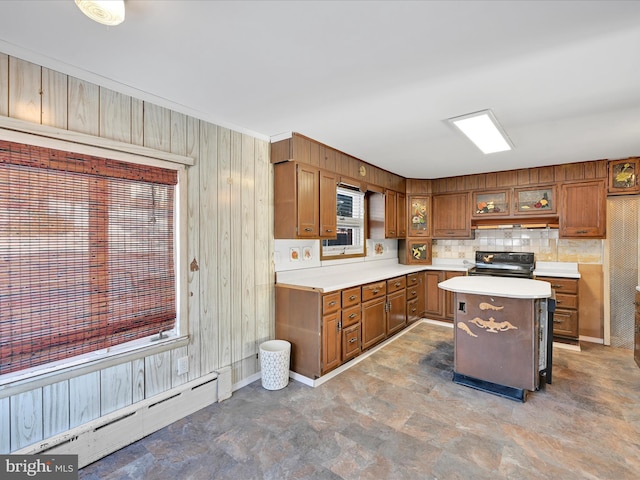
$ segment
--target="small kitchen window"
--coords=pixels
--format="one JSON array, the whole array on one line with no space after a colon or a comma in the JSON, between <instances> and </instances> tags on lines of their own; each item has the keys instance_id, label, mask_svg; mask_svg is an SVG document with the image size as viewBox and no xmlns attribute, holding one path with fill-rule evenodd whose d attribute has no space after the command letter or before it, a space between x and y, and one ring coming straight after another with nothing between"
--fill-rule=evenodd
<instances>
[{"instance_id":1,"label":"small kitchen window","mask_svg":"<svg viewBox=\"0 0 640 480\"><path fill-rule=\"evenodd\" d=\"M365 256L365 198L364 193L357 189L344 186L337 186L337 206L336 210L337 220L336 239L322 240L322 259L330 259L361 256Z\"/></svg>"}]
</instances>

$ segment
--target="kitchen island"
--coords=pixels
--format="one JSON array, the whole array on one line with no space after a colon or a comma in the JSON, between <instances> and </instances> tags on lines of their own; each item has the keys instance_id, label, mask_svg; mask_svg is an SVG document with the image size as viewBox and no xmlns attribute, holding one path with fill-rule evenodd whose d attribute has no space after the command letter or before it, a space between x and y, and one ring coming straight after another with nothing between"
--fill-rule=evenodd
<instances>
[{"instance_id":1,"label":"kitchen island","mask_svg":"<svg viewBox=\"0 0 640 480\"><path fill-rule=\"evenodd\" d=\"M548 312L554 308L550 283L531 279L477 276L473 277L465 276L450 279L438 284L440 288L455 293L454 344L454 382L508 398L524 402L529 391L538 390L543 380L550 384L551 354L550 327L551 319Z\"/></svg>"}]
</instances>

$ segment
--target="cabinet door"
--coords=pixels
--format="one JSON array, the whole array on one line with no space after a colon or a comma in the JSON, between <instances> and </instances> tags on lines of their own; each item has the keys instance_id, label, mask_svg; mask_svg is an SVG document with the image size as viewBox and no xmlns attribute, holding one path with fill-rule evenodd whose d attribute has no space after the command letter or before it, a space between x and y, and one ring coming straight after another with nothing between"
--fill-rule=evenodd
<instances>
[{"instance_id":1,"label":"cabinet door","mask_svg":"<svg viewBox=\"0 0 640 480\"><path fill-rule=\"evenodd\" d=\"M410 195L408 203L408 237L430 237L430 223L431 219L430 198L429 196L424 196Z\"/></svg>"},{"instance_id":2,"label":"cabinet door","mask_svg":"<svg viewBox=\"0 0 640 480\"><path fill-rule=\"evenodd\" d=\"M469 193L451 193L443 194L433 195L432 199L433 213L433 234L434 238L472 238L472 234L470 222L469 197Z\"/></svg>"},{"instance_id":3,"label":"cabinet door","mask_svg":"<svg viewBox=\"0 0 640 480\"><path fill-rule=\"evenodd\" d=\"M551 186L519 188L514 189L515 205L514 215L530 215L543 216L556 214L557 208L556 187L552 185Z\"/></svg>"},{"instance_id":4,"label":"cabinet door","mask_svg":"<svg viewBox=\"0 0 640 480\"><path fill-rule=\"evenodd\" d=\"M401 193L397 193L396 225L398 238L404 238L407 234L407 215L406 198L405 194Z\"/></svg>"},{"instance_id":5,"label":"cabinet door","mask_svg":"<svg viewBox=\"0 0 640 480\"><path fill-rule=\"evenodd\" d=\"M406 298L406 290L402 289L387 296L387 319L386 330L387 336L390 336L402 329L406 326L407 315L406 314L406 307L407 303Z\"/></svg>"},{"instance_id":6,"label":"cabinet door","mask_svg":"<svg viewBox=\"0 0 640 480\"><path fill-rule=\"evenodd\" d=\"M594 180L585 182L566 183L561 186L561 196L562 204L559 217L560 222L559 235L564 238L604 238L606 231L606 189L605 180Z\"/></svg>"},{"instance_id":7,"label":"cabinet door","mask_svg":"<svg viewBox=\"0 0 640 480\"><path fill-rule=\"evenodd\" d=\"M510 190L499 190L497 191L473 192L472 209L472 217L476 218L495 217L502 217L510 215Z\"/></svg>"},{"instance_id":8,"label":"cabinet door","mask_svg":"<svg viewBox=\"0 0 640 480\"><path fill-rule=\"evenodd\" d=\"M608 193L613 195L626 194L635 194L640 193L640 183L638 179L640 172L640 158L635 157L619 160L609 161L608 166L609 176Z\"/></svg>"},{"instance_id":9,"label":"cabinet door","mask_svg":"<svg viewBox=\"0 0 640 480\"><path fill-rule=\"evenodd\" d=\"M298 237L303 238L317 238L319 234L319 170L309 166L303 165L298 165L297 180L297 187Z\"/></svg>"},{"instance_id":10,"label":"cabinet door","mask_svg":"<svg viewBox=\"0 0 640 480\"><path fill-rule=\"evenodd\" d=\"M442 271L425 271L425 286L426 290L425 303L425 314L436 317L444 317L444 305L443 307L444 292L437 285L442 281L444 276Z\"/></svg>"},{"instance_id":11,"label":"cabinet door","mask_svg":"<svg viewBox=\"0 0 640 480\"><path fill-rule=\"evenodd\" d=\"M323 374L335 368L341 364L341 348L342 338L340 325L341 315L339 311L323 317L323 323L322 334L323 338L322 349L322 370Z\"/></svg>"},{"instance_id":12,"label":"cabinet door","mask_svg":"<svg viewBox=\"0 0 640 480\"><path fill-rule=\"evenodd\" d=\"M331 172L321 170L319 174L319 195L320 221L319 234L321 238L337 238L337 232L337 180L336 175Z\"/></svg>"},{"instance_id":13,"label":"cabinet door","mask_svg":"<svg viewBox=\"0 0 640 480\"><path fill-rule=\"evenodd\" d=\"M397 194L395 191L387 190L385 193L385 216L384 220L385 226L385 238L397 238L398 234L397 229Z\"/></svg>"},{"instance_id":14,"label":"cabinet door","mask_svg":"<svg viewBox=\"0 0 640 480\"><path fill-rule=\"evenodd\" d=\"M445 306L445 318L449 320L453 321L455 316L455 294L451 291L447 290L444 292ZM444 276L446 281L447 280L454 277L462 276L466 276L465 272L450 271L446 271Z\"/></svg>"},{"instance_id":15,"label":"cabinet door","mask_svg":"<svg viewBox=\"0 0 640 480\"><path fill-rule=\"evenodd\" d=\"M385 311L386 297L380 297L362 304L362 318L361 322L362 332L362 349L364 350L372 346L381 341L385 338L386 324L385 317Z\"/></svg>"},{"instance_id":16,"label":"cabinet door","mask_svg":"<svg viewBox=\"0 0 640 480\"><path fill-rule=\"evenodd\" d=\"M360 354L361 352L361 324L358 323L342 330L342 361L344 362Z\"/></svg>"}]
</instances>

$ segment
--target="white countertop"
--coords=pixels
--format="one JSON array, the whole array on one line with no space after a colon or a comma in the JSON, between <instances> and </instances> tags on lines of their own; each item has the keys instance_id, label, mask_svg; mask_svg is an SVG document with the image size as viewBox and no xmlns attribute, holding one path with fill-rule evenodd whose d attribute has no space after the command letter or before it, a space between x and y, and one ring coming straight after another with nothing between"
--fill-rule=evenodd
<instances>
[{"instance_id":1,"label":"white countertop","mask_svg":"<svg viewBox=\"0 0 640 480\"><path fill-rule=\"evenodd\" d=\"M580 274L578 270L578 264L573 262L535 262L534 276L556 277L571 278L580 278Z\"/></svg>"},{"instance_id":2,"label":"white countertop","mask_svg":"<svg viewBox=\"0 0 640 480\"><path fill-rule=\"evenodd\" d=\"M460 263L444 263L436 262L432 265L406 265L400 264L395 260L382 260L312 268L277 272L276 285L315 290L324 293L331 292L355 286L388 279L399 276L427 270L467 271L469 267Z\"/></svg>"},{"instance_id":3,"label":"white countertop","mask_svg":"<svg viewBox=\"0 0 640 480\"><path fill-rule=\"evenodd\" d=\"M552 297L551 287L549 282L528 279L501 277L471 276L461 276L449 279L439 283L438 286L443 289L455 292L472 294L485 295L513 298L532 299Z\"/></svg>"}]
</instances>

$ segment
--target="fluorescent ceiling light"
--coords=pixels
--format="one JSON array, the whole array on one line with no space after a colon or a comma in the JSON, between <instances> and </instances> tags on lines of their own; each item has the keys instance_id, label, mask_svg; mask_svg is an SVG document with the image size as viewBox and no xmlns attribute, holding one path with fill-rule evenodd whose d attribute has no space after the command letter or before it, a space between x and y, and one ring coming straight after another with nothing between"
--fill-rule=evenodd
<instances>
[{"instance_id":1,"label":"fluorescent ceiling light","mask_svg":"<svg viewBox=\"0 0 640 480\"><path fill-rule=\"evenodd\" d=\"M99 23L110 26L118 25L124 21L125 17L125 9L124 0L75 0L75 2L78 7L86 16Z\"/></svg>"},{"instance_id":2,"label":"fluorescent ceiling light","mask_svg":"<svg viewBox=\"0 0 640 480\"><path fill-rule=\"evenodd\" d=\"M490 110L482 111L449 119L449 121L459 129L485 154L510 150L514 147Z\"/></svg>"}]
</instances>

